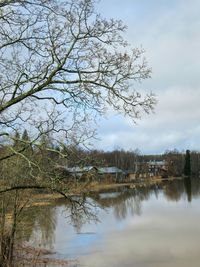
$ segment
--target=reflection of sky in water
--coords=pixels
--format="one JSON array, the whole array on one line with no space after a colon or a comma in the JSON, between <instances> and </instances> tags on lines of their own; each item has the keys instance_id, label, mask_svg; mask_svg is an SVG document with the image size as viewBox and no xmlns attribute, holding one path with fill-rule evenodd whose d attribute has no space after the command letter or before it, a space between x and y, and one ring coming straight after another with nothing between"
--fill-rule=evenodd
<instances>
[{"instance_id":1,"label":"reflection of sky in water","mask_svg":"<svg viewBox=\"0 0 200 267\"><path fill-rule=\"evenodd\" d=\"M139 206L141 210L140 215L134 214L134 209L128 208L124 214L123 209L136 205L135 200L139 201L136 195L121 201L115 207L114 204L106 210L101 211L99 215L101 222L96 224L92 223L83 225L79 235L74 231L73 227L68 225L62 213L63 206L58 207L58 221L55 233L54 251L59 252L54 256L64 258L78 258L83 266L88 267L122 267L120 266L141 267L199 267L200 255L200 247L199 243L200 237L200 200L197 196L193 198L192 202L188 202L184 194L176 201L172 195L170 200L165 194L160 191L158 194L150 194L150 197L142 200ZM120 217L116 212L115 208L122 209L121 213L125 217ZM123 202L129 205L121 205ZM114 198L112 195L112 202Z\"/></svg>"}]
</instances>

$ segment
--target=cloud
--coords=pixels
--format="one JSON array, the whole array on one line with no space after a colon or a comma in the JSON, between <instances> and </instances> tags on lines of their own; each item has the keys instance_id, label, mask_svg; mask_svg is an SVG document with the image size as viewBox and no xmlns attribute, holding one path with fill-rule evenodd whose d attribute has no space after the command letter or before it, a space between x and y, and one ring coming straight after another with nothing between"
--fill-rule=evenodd
<instances>
[{"instance_id":1,"label":"cloud","mask_svg":"<svg viewBox=\"0 0 200 267\"><path fill-rule=\"evenodd\" d=\"M146 115L142 120L135 124L129 119L119 116L113 116L108 119L103 119L100 124L99 133L101 141L95 144L97 147L102 149L109 150L119 147L127 149L132 149L139 148L144 153L161 153L168 149L172 149L176 148L184 150L188 148L196 150L200 148L199 142L200 130L200 126L198 123L200 116L199 102L200 96L200 90L192 91L191 89L183 90L176 88L172 88L159 95L159 102L156 108L155 113L149 116Z\"/></svg>"},{"instance_id":2,"label":"cloud","mask_svg":"<svg viewBox=\"0 0 200 267\"><path fill-rule=\"evenodd\" d=\"M143 116L142 120L135 125L126 118L111 115L108 119L103 119L100 124L99 130L99 134L102 141L97 143L96 146L107 150L117 147L121 147L127 149L133 149L138 148L145 153L159 153L163 152L167 149L179 148L180 150L188 148L196 150L200 148L199 142L200 128L199 122L200 114L199 104L200 100L200 58L199 54L200 40L199 30L200 26L200 18L199 14L200 4L199 0L194 0L192 4L185 0L169 1L136 1L127 0L126 3L116 0L101 0L101 10L105 10L104 15L110 17L121 18L128 26L127 37L132 45L138 45L142 44L147 51L147 58L153 70L152 79L144 82L138 89L146 91L147 87L156 93L159 102L155 109L155 114L148 116Z\"/></svg>"}]
</instances>

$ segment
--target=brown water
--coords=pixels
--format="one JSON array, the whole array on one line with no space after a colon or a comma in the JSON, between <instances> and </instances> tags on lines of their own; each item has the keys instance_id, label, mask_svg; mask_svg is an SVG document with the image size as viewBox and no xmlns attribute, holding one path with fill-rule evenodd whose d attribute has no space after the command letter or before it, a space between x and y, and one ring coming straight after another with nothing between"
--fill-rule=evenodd
<instances>
[{"instance_id":1,"label":"brown water","mask_svg":"<svg viewBox=\"0 0 200 267\"><path fill-rule=\"evenodd\" d=\"M34 223L34 229L29 239L31 244L53 249L56 253L50 257L65 259L78 259L80 266L91 267L121 267L125 266L132 267L200 267L200 182L197 178L192 180L178 180L171 182L167 182L160 186L143 187L136 189L124 189L119 192L102 193L95 196L90 201L97 203L100 208L98 210L99 223L91 222L91 223L79 221L75 226L70 225L66 217L66 207L62 202L53 207L45 207L37 213Z\"/></svg>"}]
</instances>

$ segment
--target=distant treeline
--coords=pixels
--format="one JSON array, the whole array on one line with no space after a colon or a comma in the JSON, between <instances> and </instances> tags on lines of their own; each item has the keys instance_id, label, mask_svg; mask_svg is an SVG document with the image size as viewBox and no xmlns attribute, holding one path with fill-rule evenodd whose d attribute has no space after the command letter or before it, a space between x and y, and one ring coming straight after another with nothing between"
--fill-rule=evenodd
<instances>
[{"instance_id":1,"label":"distant treeline","mask_svg":"<svg viewBox=\"0 0 200 267\"><path fill-rule=\"evenodd\" d=\"M107 152L100 150L85 151L85 150L80 149L76 152L83 158L85 158L85 162L89 165L110 166L115 166L121 169L126 170L135 170L135 165L137 164L146 168L145 162L146 164L150 161L165 161L168 171L169 175L176 176L180 176L184 174L185 158L186 154L175 149L166 151L164 154L152 155L142 155L138 149L131 151L126 151L122 149L120 151L119 149L112 151ZM191 175L195 176L199 175L200 171L200 152L196 151L191 151L190 153L191 171ZM143 172L142 167L141 166L139 171Z\"/></svg>"},{"instance_id":2,"label":"distant treeline","mask_svg":"<svg viewBox=\"0 0 200 267\"><path fill-rule=\"evenodd\" d=\"M135 165L138 164L144 168L146 168L146 164L150 161L165 161L168 171L169 175L176 176L180 176L184 174L185 158L186 152L175 150L169 150L162 154L152 155L142 155L138 149L130 151L127 151L122 149L118 149L111 151L95 150L87 151L83 149L76 148L76 154L81 158L83 163L88 165L105 166L115 166L121 169L126 170L135 170ZM200 152L196 151L191 151L190 153L191 171L191 175L195 176L199 175L200 171ZM73 161L68 160L69 166L73 166ZM139 171L143 171L142 167L140 167Z\"/></svg>"},{"instance_id":3,"label":"distant treeline","mask_svg":"<svg viewBox=\"0 0 200 267\"><path fill-rule=\"evenodd\" d=\"M55 144L49 135L42 135L40 139L35 143L31 143L28 133L25 129L22 134L16 133L13 137L12 143L8 144L2 144L0 148L0 171L1 177L10 178L14 175L16 177L23 176L35 177L40 170L40 177L55 175L54 169L56 164L57 165L72 167L77 166L86 166L90 165L95 166L114 166L124 170L135 170L135 165L138 164L146 168L145 163L152 161L165 161L166 163L169 175L176 176L181 176L184 172L185 160L186 152L181 152L175 149L166 151L164 154L152 155L144 155L137 149L128 151L121 149L117 149L112 151L94 150L87 150L73 145L59 144ZM190 151L191 175L196 176L200 174L200 152L196 151ZM142 167L137 170L143 172Z\"/></svg>"}]
</instances>

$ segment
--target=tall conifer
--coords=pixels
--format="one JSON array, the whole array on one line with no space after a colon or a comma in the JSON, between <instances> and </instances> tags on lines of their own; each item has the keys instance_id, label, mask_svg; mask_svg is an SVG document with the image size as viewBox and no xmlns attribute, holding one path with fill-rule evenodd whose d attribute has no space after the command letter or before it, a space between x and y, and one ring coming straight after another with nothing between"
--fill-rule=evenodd
<instances>
[{"instance_id":1,"label":"tall conifer","mask_svg":"<svg viewBox=\"0 0 200 267\"><path fill-rule=\"evenodd\" d=\"M191 174L191 167L190 154L190 150L186 150L185 160L184 171L184 175L186 176L190 176Z\"/></svg>"}]
</instances>

